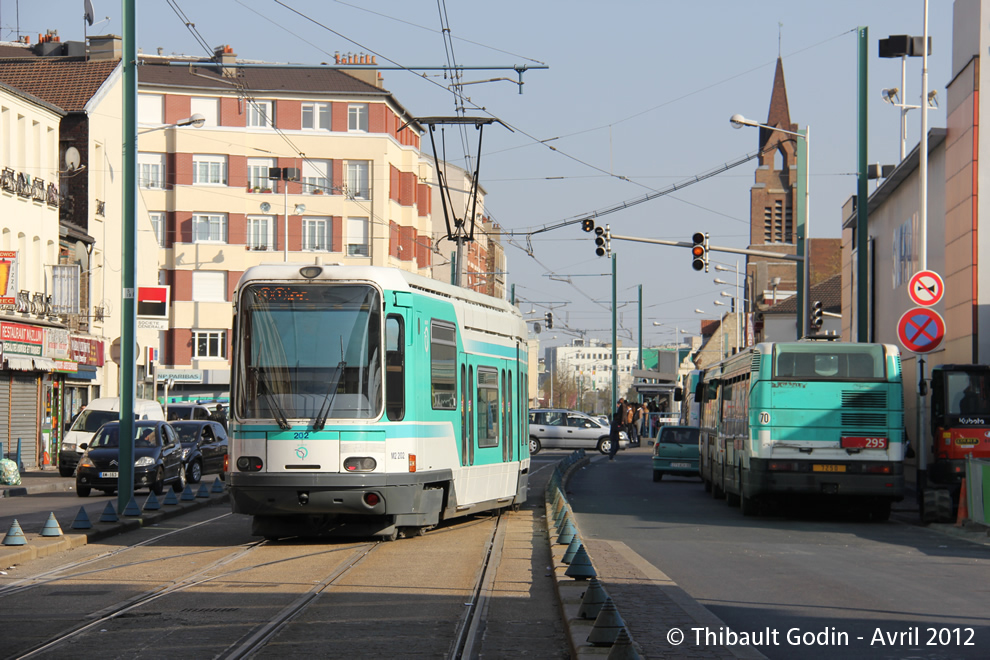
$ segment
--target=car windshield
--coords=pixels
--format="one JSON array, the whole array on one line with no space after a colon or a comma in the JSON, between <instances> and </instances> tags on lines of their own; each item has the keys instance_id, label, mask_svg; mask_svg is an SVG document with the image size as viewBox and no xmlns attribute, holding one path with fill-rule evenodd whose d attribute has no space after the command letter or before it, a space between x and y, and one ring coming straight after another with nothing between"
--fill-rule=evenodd
<instances>
[{"instance_id":1,"label":"car windshield","mask_svg":"<svg viewBox=\"0 0 990 660\"><path fill-rule=\"evenodd\" d=\"M181 443L193 443L198 441L201 436L202 438L204 426L197 424L182 424L181 423L172 425L178 436Z\"/></svg>"},{"instance_id":2,"label":"car windshield","mask_svg":"<svg viewBox=\"0 0 990 660\"><path fill-rule=\"evenodd\" d=\"M91 409L84 409L72 424L71 431L82 431L90 433L94 433L105 423L119 420L119 411L114 411Z\"/></svg>"},{"instance_id":3,"label":"car windshield","mask_svg":"<svg viewBox=\"0 0 990 660\"><path fill-rule=\"evenodd\" d=\"M671 427L668 426L661 429L658 442L669 444L697 444L699 436L699 429L695 428Z\"/></svg>"},{"instance_id":4,"label":"car windshield","mask_svg":"<svg viewBox=\"0 0 990 660\"><path fill-rule=\"evenodd\" d=\"M113 425L102 428L99 433L95 435L90 444L90 448L98 449L101 448L119 448L119 425ZM135 439L134 446L138 448L153 448L159 446L159 441L155 426L149 426L135 425L133 430Z\"/></svg>"}]
</instances>

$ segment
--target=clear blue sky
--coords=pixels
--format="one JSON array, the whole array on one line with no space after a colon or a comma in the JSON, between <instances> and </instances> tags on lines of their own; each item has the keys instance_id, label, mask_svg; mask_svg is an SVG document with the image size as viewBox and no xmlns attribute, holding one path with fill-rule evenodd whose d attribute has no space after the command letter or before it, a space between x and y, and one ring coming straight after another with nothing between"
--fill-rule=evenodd
<instances>
[{"instance_id":1,"label":"clear blue sky","mask_svg":"<svg viewBox=\"0 0 990 660\"><path fill-rule=\"evenodd\" d=\"M509 232L538 228L639 198L757 150L758 130L732 130L727 120L735 112L762 121L766 120L776 57L782 55L792 122L811 127L811 236L839 237L841 228L840 208L856 187L856 27L869 27L869 161L894 164L899 156L899 110L881 102L881 88L900 86L900 59L878 59L876 41L892 34L922 35L922 0L834 0L824 3L767 0L752 2L662 0L599 2L572 0L477 2L335 2L328 0L139 0L139 44L144 51L203 55L206 51L175 12L178 7L210 47L228 43L240 58L299 63L331 62L334 52L375 53L380 64L390 60L405 66L440 66L450 61L441 30L445 23L452 37L454 61L462 66L544 64L551 68L526 72L524 94L507 81L466 86L470 115L490 114L512 127L515 133L495 125L485 130L481 171L489 214ZM554 309L555 329L541 335L545 345L570 341L563 327L589 331L591 337L609 339L611 286L608 261L595 257L590 239L576 226L533 236L531 257L524 237L514 237L506 249L511 282L524 311ZM646 345L672 340L674 326L698 332L701 308L712 319L725 309L711 305L723 288L711 282L717 276L732 282L733 274L695 273L686 249L616 242L621 326L636 334L636 286L643 284ZM752 162L671 195L602 218L618 234L687 241L694 231L709 231L712 244L745 248L748 236L749 192L755 170ZM62 40L83 38L83 0L0 0L0 38L12 41L16 24L35 41L39 32L56 28ZM385 87L415 116L454 115L456 110L445 80L432 71L426 78L403 71L383 71ZM929 24L934 50L929 62L929 85L943 96L950 75L952 2L931 0ZM121 33L121 1L95 0L96 22L89 34ZM908 61L908 103L919 102L921 58ZM464 81L516 76L513 71L466 72ZM919 140L919 111L909 113L908 150ZM944 109L929 112L929 127L946 126ZM447 142L447 155L464 153L460 140L451 134ZM733 268L735 257L712 255ZM651 326L654 320L669 324L670 330Z\"/></svg>"}]
</instances>

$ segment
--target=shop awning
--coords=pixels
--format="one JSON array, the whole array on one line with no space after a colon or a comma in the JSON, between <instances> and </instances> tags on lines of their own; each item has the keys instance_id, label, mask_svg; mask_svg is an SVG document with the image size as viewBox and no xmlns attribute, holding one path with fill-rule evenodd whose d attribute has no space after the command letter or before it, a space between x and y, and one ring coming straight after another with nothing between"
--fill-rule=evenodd
<instances>
[{"instance_id":1,"label":"shop awning","mask_svg":"<svg viewBox=\"0 0 990 660\"><path fill-rule=\"evenodd\" d=\"M5 358L7 369L29 371L34 371L35 367L32 358L28 356L15 356L7 354Z\"/></svg>"}]
</instances>

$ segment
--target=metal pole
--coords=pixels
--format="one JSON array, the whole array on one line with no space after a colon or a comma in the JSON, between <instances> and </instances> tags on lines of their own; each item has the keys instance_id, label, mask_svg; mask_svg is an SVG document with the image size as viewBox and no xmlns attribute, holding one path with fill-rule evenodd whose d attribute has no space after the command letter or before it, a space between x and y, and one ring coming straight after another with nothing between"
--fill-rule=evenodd
<instances>
[{"instance_id":1,"label":"metal pole","mask_svg":"<svg viewBox=\"0 0 990 660\"><path fill-rule=\"evenodd\" d=\"M122 114L124 153L124 165L122 174L121 283L121 319L120 386L119 457L117 511L121 514L133 498L134 474L134 402L136 390L136 249L137 188L136 183L137 161L137 71L136 24L137 0L122 0L123 110Z\"/></svg>"},{"instance_id":2,"label":"metal pole","mask_svg":"<svg viewBox=\"0 0 990 660\"><path fill-rule=\"evenodd\" d=\"M857 195L856 248L857 253L856 274L855 278L857 303L855 308L856 326L854 335L855 341L862 342L869 341L869 232L867 207L868 193L867 150L868 126L867 120L868 100L868 27L858 27L858 149L857 168L858 174Z\"/></svg>"},{"instance_id":3,"label":"metal pole","mask_svg":"<svg viewBox=\"0 0 990 660\"><path fill-rule=\"evenodd\" d=\"M284 262L288 263L288 233L289 235L288 227L289 221L287 201L287 191L288 181L284 174L285 171L283 167L281 178L283 183L284 211L284 243L283 248L284 258Z\"/></svg>"},{"instance_id":4,"label":"metal pole","mask_svg":"<svg viewBox=\"0 0 990 660\"><path fill-rule=\"evenodd\" d=\"M617 256L614 252L611 254L612 262L612 375L612 410L614 411L616 407L618 398L617 353L617 298L616 269ZM608 225L605 229L608 230Z\"/></svg>"},{"instance_id":5,"label":"metal pole","mask_svg":"<svg viewBox=\"0 0 990 660\"><path fill-rule=\"evenodd\" d=\"M735 266L735 287L736 297L734 301L735 303L736 325L736 340L735 344L736 354L741 350L740 337L742 330L742 322L740 316L740 299L739 276L739 263L737 259Z\"/></svg>"},{"instance_id":6,"label":"metal pole","mask_svg":"<svg viewBox=\"0 0 990 660\"><path fill-rule=\"evenodd\" d=\"M805 197L805 227L804 258L803 268L804 274L804 292L802 313L803 317L801 328L803 332L807 332L810 316L810 291L811 287L810 268L811 241L810 232L810 126L806 126L804 131L805 179L804 193Z\"/></svg>"},{"instance_id":7,"label":"metal pole","mask_svg":"<svg viewBox=\"0 0 990 660\"><path fill-rule=\"evenodd\" d=\"M642 283L638 287L638 308L639 330L639 345L638 352L637 369L642 370L643 366L643 306Z\"/></svg>"},{"instance_id":8,"label":"metal pole","mask_svg":"<svg viewBox=\"0 0 990 660\"><path fill-rule=\"evenodd\" d=\"M901 129L900 162L904 161L906 154L906 143L907 121L907 115L909 108L906 107L907 103L906 80L906 68L907 54L901 56L902 63L901 80Z\"/></svg>"},{"instance_id":9,"label":"metal pole","mask_svg":"<svg viewBox=\"0 0 990 660\"><path fill-rule=\"evenodd\" d=\"M927 196L928 174L928 128L927 124L928 66L928 0L924 0L922 71L922 91L920 103L921 117L921 139L919 149L919 166L920 188L918 237L919 237L919 270L927 270ZM918 418L919 422L918 439L916 489L920 497L927 482L927 397L924 393L924 362L922 358L919 362L920 373L918 405Z\"/></svg>"}]
</instances>

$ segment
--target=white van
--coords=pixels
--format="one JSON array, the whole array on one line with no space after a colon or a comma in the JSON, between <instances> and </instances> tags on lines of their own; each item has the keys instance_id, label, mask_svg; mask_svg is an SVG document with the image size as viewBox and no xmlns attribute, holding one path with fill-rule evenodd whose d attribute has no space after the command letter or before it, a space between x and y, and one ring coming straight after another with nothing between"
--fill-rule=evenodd
<instances>
[{"instance_id":1,"label":"white van","mask_svg":"<svg viewBox=\"0 0 990 660\"><path fill-rule=\"evenodd\" d=\"M59 476L71 477L84 450L79 448L80 444L89 442L95 432L105 423L111 421L119 421L120 399L115 397L93 399L73 421L70 427L64 434L59 455ZM166 420L163 411L158 402L136 398L133 411L136 420Z\"/></svg>"}]
</instances>

